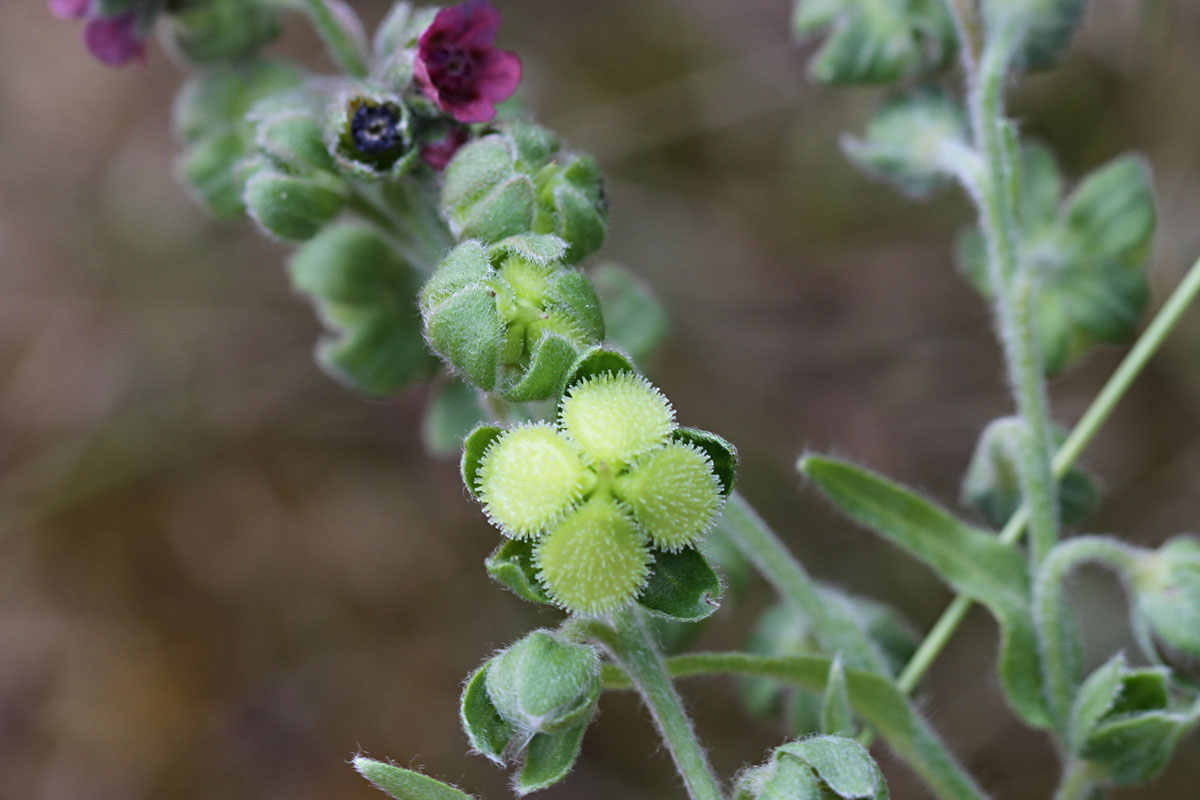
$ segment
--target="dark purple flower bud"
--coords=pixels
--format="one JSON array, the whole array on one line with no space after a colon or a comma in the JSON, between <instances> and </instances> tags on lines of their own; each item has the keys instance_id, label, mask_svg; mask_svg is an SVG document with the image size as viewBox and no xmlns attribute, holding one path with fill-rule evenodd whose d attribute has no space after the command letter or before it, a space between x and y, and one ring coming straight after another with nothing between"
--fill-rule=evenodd
<instances>
[{"instance_id":1,"label":"dark purple flower bud","mask_svg":"<svg viewBox=\"0 0 1200 800\"><path fill-rule=\"evenodd\" d=\"M420 149L420 156L430 167L439 172L444 170L457 151L468 139L468 132L465 127L454 125L442 139L425 145Z\"/></svg>"},{"instance_id":2,"label":"dark purple flower bud","mask_svg":"<svg viewBox=\"0 0 1200 800\"><path fill-rule=\"evenodd\" d=\"M495 48L493 42L501 21L501 12L483 0L470 0L457 6L441 10L420 37L415 65L415 74L427 97L461 123L487 122L495 117L495 104L511 96L519 83L522 71L520 58L516 54Z\"/></svg>"},{"instance_id":3,"label":"dark purple flower bud","mask_svg":"<svg viewBox=\"0 0 1200 800\"><path fill-rule=\"evenodd\" d=\"M132 61L144 62L145 48L144 35L139 29L136 12L131 12L119 16L108 18L96 18L89 21L84 31L84 41L91 53L100 61L111 66L122 66Z\"/></svg>"},{"instance_id":4,"label":"dark purple flower bud","mask_svg":"<svg viewBox=\"0 0 1200 800\"><path fill-rule=\"evenodd\" d=\"M387 152L402 142L402 133L399 129L399 120L396 113L387 105L378 105L363 103L358 106L353 115L351 122L351 133L355 147L364 153L375 154Z\"/></svg>"},{"instance_id":5,"label":"dark purple flower bud","mask_svg":"<svg viewBox=\"0 0 1200 800\"><path fill-rule=\"evenodd\" d=\"M92 0L49 0L49 6L52 13L56 16L62 18L82 18L88 15L91 9Z\"/></svg>"}]
</instances>

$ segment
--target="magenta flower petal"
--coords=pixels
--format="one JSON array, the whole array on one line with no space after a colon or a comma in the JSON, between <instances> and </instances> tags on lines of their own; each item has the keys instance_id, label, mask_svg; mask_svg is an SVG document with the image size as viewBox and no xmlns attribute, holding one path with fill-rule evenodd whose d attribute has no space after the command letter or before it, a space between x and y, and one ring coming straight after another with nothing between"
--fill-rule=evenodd
<instances>
[{"instance_id":1,"label":"magenta flower petal","mask_svg":"<svg viewBox=\"0 0 1200 800\"><path fill-rule=\"evenodd\" d=\"M431 167L437 171L443 171L457 151L468 140L468 132L466 128L459 126L454 126L441 140L424 146L420 150L420 157Z\"/></svg>"},{"instance_id":2,"label":"magenta flower petal","mask_svg":"<svg viewBox=\"0 0 1200 800\"><path fill-rule=\"evenodd\" d=\"M94 56L103 63L113 66L121 66L135 60L143 62L145 55L145 43L137 30L135 13L129 13L118 17L94 19L88 22L84 34L85 44Z\"/></svg>"},{"instance_id":3,"label":"magenta flower petal","mask_svg":"<svg viewBox=\"0 0 1200 800\"><path fill-rule=\"evenodd\" d=\"M49 6L52 13L59 18L81 18L87 16L90 10L91 4L91 0L49 0Z\"/></svg>"},{"instance_id":4,"label":"magenta flower petal","mask_svg":"<svg viewBox=\"0 0 1200 800\"><path fill-rule=\"evenodd\" d=\"M461 5L441 10L420 37L414 71L417 81L428 98L457 120L464 123L485 122L495 117L495 105L513 94L521 78L521 63L518 55L493 47L493 41L501 22L501 13L484 0L471 0Z\"/></svg>"}]
</instances>

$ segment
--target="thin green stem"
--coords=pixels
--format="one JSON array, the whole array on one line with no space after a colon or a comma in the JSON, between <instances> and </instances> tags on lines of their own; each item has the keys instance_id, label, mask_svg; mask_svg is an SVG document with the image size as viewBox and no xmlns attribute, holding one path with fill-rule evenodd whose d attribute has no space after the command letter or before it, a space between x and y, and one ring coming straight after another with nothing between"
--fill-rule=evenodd
<instances>
[{"instance_id":1,"label":"thin green stem","mask_svg":"<svg viewBox=\"0 0 1200 800\"><path fill-rule=\"evenodd\" d=\"M1138 376L1200 294L1200 260L1192 267L1095 398L1056 453L1052 463L1055 479L1061 479L1076 462L1107 420ZM960 624L972 603L970 599L960 595L948 606L924 640L899 677L898 684L906 692L912 691L938 656ZM1029 507L1023 504L1013 515L1000 533L1000 540L1010 543L1018 541L1023 534L1029 519Z\"/></svg>"},{"instance_id":2,"label":"thin green stem","mask_svg":"<svg viewBox=\"0 0 1200 800\"><path fill-rule=\"evenodd\" d=\"M810 621L815 635L827 652L840 653L847 666L887 675L885 662L850 610L827 593L821 592L818 585L778 537L736 490L730 497L724 513L724 526L734 544L757 568L782 597L796 607Z\"/></svg>"},{"instance_id":3,"label":"thin green stem","mask_svg":"<svg viewBox=\"0 0 1200 800\"><path fill-rule=\"evenodd\" d=\"M354 37L338 19L338 14L353 14L346 4L338 2L338 11L334 10L326 0L305 0L305 6L315 28L335 61L342 70L353 77L361 79L367 77L368 71L359 42L355 41Z\"/></svg>"},{"instance_id":4,"label":"thin green stem","mask_svg":"<svg viewBox=\"0 0 1200 800\"><path fill-rule=\"evenodd\" d=\"M1098 775L1095 766L1084 760L1072 760L1065 769L1062 780L1054 796L1054 800L1087 800L1097 785L1098 779L1103 776Z\"/></svg>"},{"instance_id":5,"label":"thin green stem","mask_svg":"<svg viewBox=\"0 0 1200 800\"><path fill-rule=\"evenodd\" d=\"M982 181L972 195L979 207L980 223L988 248L989 274L995 297L995 316L1016 404L1027 430L1020 449L1020 474L1023 493L1029 504L1032 562L1038 565L1058 539L1057 486L1051 467L1052 440L1050 414L1035 320L1036 285L1028 272L1020 268L1013 193L1014 175L1003 105L1003 91L1015 39L1015 30L1004 25L993 33L984 47L968 96L974 136L984 162Z\"/></svg>"},{"instance_id":6,"label":"thin green stem","mask_svg":"<svg viewBox=\"0 0 1200 800\"><path fill-rule=\"evenodd\" d=\"M958 765L928 724L914 711L888 677L869 671L846 669L845 674L848 699L856 714L881 735L892 751L923 778L937 796L946 800L982 800L986 795ZM667 658L665 662L669 674L675 677L714 675L767 677L820 692L825 690L833 660L826 656L773 657L734 652L726 653L701 652ZM632 678L618 667L605 666L602 683L606 689L627 689L633 686Z\"/></svg>"},{"instance_id":7,"label":"thin green stem","mask_svg":"<svg viewBox=\"0 0 1200 800\"><path fill-rule=\"evenodd\" d=\"M643 622L635 610L626 610L613 615L610 626L594 625L591 630L594 636L611 651L613 658L621 665L632 687L636 688L654 721L692 800L723 800L723 793L697 737L661 656Z\"/></svg>"},{"instance_id":8,"label":"thin green stem","mask_svg":"<svg viewBox=\"0 0 1200 800\"><path fill-rule=\"evenodd\" d=\"M1123 575L1128 575L1136 566L1139 550L1114 539L1095 536L1083 536L1068 540L1057 546L1044 561L1036 575L1033 596L1033 609L1046 683L1046 694L1062 741L1067 741L1070 712L1081 677L1081 660L1073 617L1065 601L1065 581L1070 572L1083 563L1100 563Z\"/></svg>"}]
</instances>

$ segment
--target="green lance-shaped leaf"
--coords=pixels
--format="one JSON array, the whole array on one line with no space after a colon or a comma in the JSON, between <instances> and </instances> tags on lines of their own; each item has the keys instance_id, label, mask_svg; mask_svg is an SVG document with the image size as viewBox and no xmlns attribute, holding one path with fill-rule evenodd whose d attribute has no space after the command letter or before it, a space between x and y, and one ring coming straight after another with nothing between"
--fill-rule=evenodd
<instances>
[{"instance_id":1,"label":"green lance-shaped leaf","mask_svg":"<svg viewBox=\"0 0 1200 800\"><path fill-rule=\"evenodd\" d=\"M304 80L303 72L290 64L272 61L255 61L248 64L214 70L189 81L180 92L174 105L173 122L176 134L186 147L177 165L181 178L205 207L218 218L238 217L245 210L242 198L248 171L240 165L254 150L254 122L247 118L250 111L261 99L297 88Z\"/></svg>"},{"instance_id":2,"label":"green lance-shaped leaf","mask_svg":"<svg viewBox=\"0 0 1200 800\"><path fill-rule=\"evenodd\" d=\"M822 733L827 735L854 736L854 728L846 685L845 672L839 657L835 657L831 667L822 703L820 721Z\"/></svg>"},{"instance_id":3,"label":"green lance-shaped leaf","mask_svg":"<svg viewBox=\"0 0 1200 800\"><path fill-rule=\"evenodd\" d=\"M362 756L357 756L353 762L354 768L376 787L396 800L473 800L473 797L452 786L433 779L413 771Z\"/></svg>"},{"instance_id":4,"label":"green lance-shaped leaf","mask_svg":"<svg viewBox=\"0 0 1200 800\"><path fill-rule=\"evenodd\" d=\"M952 21L941 0L891 0L887 3L868 0L799 0L793 16L793 28L798 38L805 39L829 28L827 40L809 63L809 72L818 82L835 85L891 83L933 73L950 64L957 50L956 38Z\"/></svg>"},{"instance_id":5,"label":"green lance-shaped leaf","mask_svg":"<svg viewBox=\"0 0 1200 800\"><path fill-rule=\"evenodd\" d=\"M252 3L245 0L207 0L206 2L183 5L166 17L166 37L178 53L191 63L200 65L242 61L252 56L278 36L282 29L279 12L260 3Z\"/></svg>"},{"instance_id":6,"label":"green lance-shaped leaf","mask_svg":"<svg viewBox=\"0 0 1200 800\"><path fill-rule=\"evenodd\" d=\"M869 174L887 181L909 196L926 197L947 183L953 176L953 166L950 160L954 150L966 148L968 140L966 117L956 100L940 89L922 88L890 98L871 120L863 138L847 137L843 139L843 148L854 163Z\"/></svg>"},{"instance_id":7,"label":"green lance-shaped leaf","mask_svg":"<svg viewBox=\"0 0 1200 800\"><path fill-rule=\"evenodd\" d=\"M533 544L531 540L506 539L485 561L485 567L490 576L523 599L535 603L548 604L552 602L537 578L537 569L534 562Z\"/></svg>"},{"instance_id":8,"label":"green lance-shaped leaf","mask_svg":"<svg viewBox=\"0 0 1200 800\"><path fill-rule=\"evenodd\" d=\"M341 382L371 397L386 397L431 374L437 363L425 345L415 299L421 284L421 275L374 229L361 223L345 223L328 228L298 251L288 264L294 286L310 298L331 335L318 344L318 361Z\"/></svg>"},{"instance_id":9,"label":"green lance-shaped leaf","mask_svg":"<svg viewBox=\"0 0 1200 800\"><path fill-rule=\"evenodd\" d=\"M1019 477L1020 446L1027 429L1023 421L1015 416L996 419L988 425L981 436L963 480L962 493L964 501L975 507L989 524L1001 529L1017 510L1023 498ZM1060 517L1064 525L1075 525L1094 509L1100 498L1099 481L1081 467L1074 466L1070 469L1060 482L1058 495ZM1059 446L1065 440L1066 432L1056 425L1054 433Z\"/></svg>"},{"instance_id":10,"label":"green lance-shaped leaf","mask_svg":"<svg viewBox=\"0 0 1200 800\"><path fill-rule=\"evenodd\" d=\"M638 599L639 604L656 615L682 621L695 621L707 618L718 608L722 587L719 577L705 558L697 549L689 547L674 553L660 550L654 551L654 561L649 582Z\"/></svg>"},{"instance_id":11,"label":"green lance-shaped leaf","mask_svg":"<svg viewBox=\"0 0 1200 800\"><path fill-rule=\"evenodd\" d=\"M636 362L645 363L652 358L669 331L669 320L664 310L648 286L629 271L615 263L604 263L591 270L592 280L601 303L608 341L630 354Z\"/></svg>"},{"instance_id":12,"label":"green lance-shaped leaf","mask_svg":"<svg viewBox=\"0 0 1200 800\"><path fill-rule=\"evenodd\" d=\"M932 567L953 589L986 605L998 621L1002 633L1000 673L1009 699L1017 713L1030 725L1046 727L1052 722L1042 693L1039 656L1030 603L1030 583L1024 559L1016 549L984 531L966 525L930 501L897 484L855 466L829 458L810 456L801 459L800 468L847 516L869 528Z\"/></svg>"}]
</instances>

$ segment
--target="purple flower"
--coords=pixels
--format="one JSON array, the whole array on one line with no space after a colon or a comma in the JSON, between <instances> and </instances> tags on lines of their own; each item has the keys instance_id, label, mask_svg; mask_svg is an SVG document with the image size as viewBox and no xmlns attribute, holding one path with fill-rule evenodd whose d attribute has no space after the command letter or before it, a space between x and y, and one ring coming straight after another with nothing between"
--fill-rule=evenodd
<instances>
[{"instance_id":1,"label":"purple flower","mask_svg":"<svg viewBox=\"0 0 1200 800\"><path fill-rule=\"evenodd\" d=\"M145 46L144 37L138 30L135 11L116 17L91 19L85 28L84 39L86 46L97 59L110 66L122 66L132 61L143 62L145 57Z\"/></svg>"},{"instance_id":2,"label":"purple flower","mask_svg":"<svg viewBox=\"0 0 1200 800\"><path fill-rule=\"evenodd\" d=\"M420 156L430 167L439 172L444 170L456 152L468 140L468 131L464 126L454 125L441 140L422 146L420 150Z\"/></svg>"},{"instance_id":3,"label":"purple flower","mask_svg":"<svg viewBox=\"0 0 1200 800\"><path fill-rule=\"evenodd\" d=\"M61 18L81 18L87 16L91 8L91 4L92 0L49 0L50 9L53 14Z\"/></svg>"},{"instance_id":4,"label":"purple flower","mask_svg":"<svg viewBox=\"0 0 1200 800\"><path fill-rule=\"evenodd\" d=\"M513 94L521 78L521 60L516 54L495 48L492 44L501 22L501 12L483 0L470 0L459 5L439 11L433 22L420 36L414 72L427 97L461 123L487 122L496 116L495 105Z\"/></svg>"}]
</instances>

